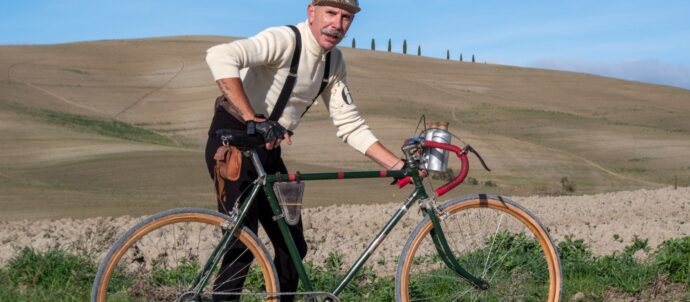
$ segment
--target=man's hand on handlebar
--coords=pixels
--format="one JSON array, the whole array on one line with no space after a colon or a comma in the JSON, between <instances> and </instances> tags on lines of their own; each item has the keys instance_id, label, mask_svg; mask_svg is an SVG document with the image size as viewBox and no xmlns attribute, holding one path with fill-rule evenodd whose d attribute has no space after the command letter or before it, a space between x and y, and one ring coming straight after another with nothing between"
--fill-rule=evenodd
<instances>
[{"instance_id":1,"label":"man's hand on handlebar","mask_svg":"<svg viewBox=\"0 0 690 302\"><path fill-rule=\"evenodd\" d=\"M407 168L407 163L403 158L401 161L394 166L391 170L402 170L406 168ZM391 185L396 185L402 180L406 178L406 176L401 176L403 177L395 177L391 183ZM428 171L425 169L420 168L418 171L419 171L419 176L423 178L424 178L428 175Z\"/></svg>"},{"instance_id":2,"label":"man's hand on handlebar","mask_svg":"<svg viewBox=\"0 0 690 302\"><path fill-rule=\"evenodd\" d=\"M257 117L253 120L247 121L247 135L259 135L264 138L266 149L270 150L278 147L284 139L288 145L292 144L290 136L286 129L276 121L267 120L262 117Z\"/></svg>"}]
</instances>

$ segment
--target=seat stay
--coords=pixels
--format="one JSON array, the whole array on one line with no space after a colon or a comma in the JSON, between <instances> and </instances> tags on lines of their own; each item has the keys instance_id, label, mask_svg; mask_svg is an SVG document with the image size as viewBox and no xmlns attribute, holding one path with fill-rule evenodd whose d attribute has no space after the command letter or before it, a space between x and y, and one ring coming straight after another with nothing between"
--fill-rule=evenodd
<instances>
[{"instance_id":1,"label":"seat stay","mask_svg":"<svg viewBox=\"0 0 690 302\"><path fill-rule=\"evenodd\" d=\"M200 297L201 293L206 285L214 269L218 264L225 253L229 248L234 234L237 234L243 226L242 222L247 213L249 208L255 199L261 186L260 181L261 177L254 181L251 192L242 202L241 206L237 211L233 211L230 215L231 220L226 222L221 223L220 227L223 232L220 242L214 249L205 264L203 270L196 276L191 288L195 293L194 297Z\"/></svg>"},{"instance_id":2,"label":"seat stay","mask_svg":"<svg viewBox=\"0 0 690 302\"><path fill-rule=\"evenodd\" d=\"M252 185L250 194L243 199L239 206L235 203L236 207L229 214L231 220L220 224L223 233L220 242L214 249L209 257L200 273L196 276L191 288L194 292L194 297L198 298L206 285L214 269L218 264L230 245L232 237L239 232L243 226L242 223L249 209L262 186L265 182L265 178L266 174L259 160L258 154L253 150L247 151L256 169L258 176L254 181Z\"/></svg>"}]
</instances>

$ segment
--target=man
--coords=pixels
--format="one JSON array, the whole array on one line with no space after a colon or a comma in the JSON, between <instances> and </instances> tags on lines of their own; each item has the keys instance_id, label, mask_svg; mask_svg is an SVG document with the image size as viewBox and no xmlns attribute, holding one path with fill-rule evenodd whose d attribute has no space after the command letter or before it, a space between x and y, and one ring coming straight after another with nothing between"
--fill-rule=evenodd
<instances>
[{"instance_id":1,"label":"man","mask_svg":"<svg viewBox=\"0 0 690 302\"><path fill-rule=\"evenodd\" d=\"M209 171L212 175L215 162L212 157L221 144L214 132L220 128L245 129L249 126L266 139L266 148L258 151L267 173L288 173L280 154L280 145L283 141L291 145L290 133L297 128L301 117L312 104L322 88L321 96L337 129L337 136L368 157L387 169L401 169L404 162L380 144L356 109L347 85L345 64L340 51L336 46L343 39L360 8L357 0L313 0L307 7L307 21L296 25L300 38L299 62L293 89L287 93L282 93L289 81L293 55L297 46L297 34L286 26L269 28L253 37L215 46L209 49L206 60L223 95L217 101L206 149L206 158ZM299 280L265 197L260 194L244 223L256 232L260 220L276 251L275 262L282 292L295 291ZM249 161L244 161L239 180L225 183L226 203L219 205L219 210L231 209L235 200L257 175ZM306 255L307 248L301 222L289 228L302 258ZM218 290L236 288L238 284L221 280L227 277L221 276L217 282ZM288 96L282 112L278 104L281 93ZM322 81L325 70L329 70L326 81ZM285 296L281 301L291 301L292 297ZM274 120L266 119L273 114ZM241 286L243 279L236 282ZM223 261L222 267L229 265ZM242 265L233 264L239 269Z\"/></svg>"}]
</instances>

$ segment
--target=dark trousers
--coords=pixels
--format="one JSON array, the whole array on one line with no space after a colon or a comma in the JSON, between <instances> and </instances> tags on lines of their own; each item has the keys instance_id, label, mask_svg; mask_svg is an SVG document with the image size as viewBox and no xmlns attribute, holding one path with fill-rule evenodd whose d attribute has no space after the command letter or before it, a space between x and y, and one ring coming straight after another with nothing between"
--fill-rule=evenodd
<instances>
[{"instance_id":1,"label":"dark trousers","mask_svg":"<svg viewBox=\"0 0 690 302\"><path fill-rule=\"evenodd\" d=\"M263 190L260 190L242 224L257 234L259 221L274 246L275 254L274 261L277 271L281 292L292 292L296 291L299 278L277 224L273 219L273 214ZM214 286L215 291L241 291L245 278L240 276L245 276L253 257L250 253L245 252L246 247L237 241L225 255L222 261L220 270L221 274L216 280ZM212 179L215 165L214 155L218 147L222 145L221 140L215 134L216 129L245 129L245 125L234 118L222 109L216 109L210 129L205 154L208 170ZM223 206L228 210L232 210L237 198L256 179L257 174L250 159L245 157L243 161L239 179L235 181L225 181L225 191L226 197L225 204L218 206L219 211L224 212ZM280 148L269 150L258 148L257 152L267 174L274 174L278 172L285 174L287 170L281 157ZM288 227L302 259L307 251L307 245L303 233L301 218L297 225ZM294 301L293 296L281 296L281 301ZM214 301L223 301L218 297L214 297Z\"/></svg>"}]
</instances>

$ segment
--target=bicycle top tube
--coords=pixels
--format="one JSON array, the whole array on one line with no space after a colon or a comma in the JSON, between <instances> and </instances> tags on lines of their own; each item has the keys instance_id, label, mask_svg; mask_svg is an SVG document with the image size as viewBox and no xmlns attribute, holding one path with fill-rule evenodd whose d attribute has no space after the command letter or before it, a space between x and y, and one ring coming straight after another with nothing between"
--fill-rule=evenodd
<instances>
[{"instance_id":1,"label":"bicycle top tube","mask_svg":"<svg viewBox=\"0 0 690 302\"><path fill-rule=\"evenodd\" d=\"M415 176L419 175L418 170L410 168L399 170L382 170L368 171L317 173L302 173L298 172L285 175L278 174L272 175L266 175L262 165L256 153L256 148L264 148L265 142L261 136L255 136L247 135L244 130L230 129L220 129L215 132L221 139L224 145L230 145L235 146L241 150L249 152L249 156L260 178L266 176L266 182L270 183L287 181L318 180L341 179L364 178L392 177Z\"/></svg>"}]
</instances>

